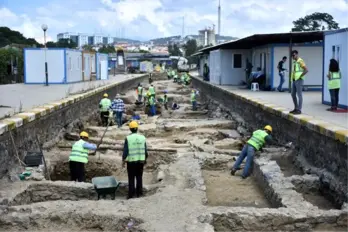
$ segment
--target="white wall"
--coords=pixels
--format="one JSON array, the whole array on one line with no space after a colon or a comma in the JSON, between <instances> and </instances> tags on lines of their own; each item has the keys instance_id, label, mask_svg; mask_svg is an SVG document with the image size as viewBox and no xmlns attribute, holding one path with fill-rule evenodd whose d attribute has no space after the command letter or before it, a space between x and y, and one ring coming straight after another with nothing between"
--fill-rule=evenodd
<instances>
[{"instance_id":1,"label":"white wall","mask_svg":"<svg viewBox=\"0 0 348 232\"><path fill-rule=\"evenodd\" d=\"M326 35L325 34L324 45L324 51L325 49L324 58L324 80L323 93L325 102L331 102L329 91L327 85L328 85L328 81L326 76L329 71L329 65L330 59L334 58L339 61L341 74L341 87L339 93L339 104L347 107L348 103L348 98L347 100L348 92L348 80L347 82L348 72L348 33L347 31L339 33ZM333 46L335 46L335 55L333 52ZM339 53L337 53L337 46L339 46Z\"/></svg>"},{"instance_id":2,"label":"white wall","mask_svg":"<svg viewBox=\"0 0 348 232\"><path fill-rule=\"evenodd\" d=\"M252 60L253 70L251 71L256 71L258 67L260 67L264 73L266 77L266 83L267 85L271 84L272 70L271 72L272 62L272 56L271 52L272 48L269 46L267 47L257 48L253 48L252 51Z\"/></svg>"},{"instance_id":3,"label":"white wall","mask_svg":"<svg viewBox=\"0 0 348 232\"><path fill-rule=\"evenodd\" d=\"M95 53L91 55L92 59L91 57L92 61L91 66L92 73L95 73L96 71L96 54Z\"/></svg>"},{"instance_id":4,"label":"white wall","mask_svg":"<svg viewBox=\"0 0 348 232\"><path fill-rule=\"evenodd\" d=\"M24 51L25 59L24 63L25 69L25 83L32 83L34 84L45 83L45 54L44 49L25 49ZM64 65L64 50L52 49L47 49L47 53L48 75L48 83L63 83L65 78Z\"/></svg>"},{"instance_id":5,"label":"white wall","mask_svg":"<svg viewBox=\"0 0 348 232\"><path fill-rule=\"evenodd\" d=\"M97 79L100 80L104 80L108 79L108 55L99 53L97 53Z\"/></svg>"},{"instance_id":6,"label":"white wall","mask_svg":"<svg viewBox=\"0 0 348 232\"><path fill-rule=\"evenodd\" d=\"M221 63L220 50L212 50L214 51L210 51L209 58L210 80L211 83L216 84L220 84L221 68Z\"/></svg>"},{"instance_id":7,"label":"white wall","mask_svg":"<svg viewBox=\"0 0 348 232\"><path fill-rule=\"evenodd\" d=\"M245 71L246 67L246 61L247 57L250 61L250 50L247 50L239 49L237 50L221 50L221 71L221 85L240 85L242 81L245 81L246 77ZM241 62L242 66L239 68L235 68L233 67L234 61L234 54L240 54L241 56Z\"/></svg>"},{"instance_id":8,"label":"white wall","mask_svg":"<svg viewBox=\"0 0 348 232\"><path fill-rule=\"evenodd\" d=\"M66 64L67 74L67 83L78 82L83 80L82 77L82 51L66 50L66 58L67 66Z\"/></svg>"},{"instance_id":9,"label":"white wall","mask_svg":"<svg viewBox=\"0 0 348 232\"><path fill-rule=\"evenodd\" d=\"M309 71L305 77L304 85L309 85L322 86L322 78L323 56L323 50L322 46L295 46L291 49L299 51L299 55L304 61ZM287 62L283 65L285 69L289 70L289 47L278 47L274 47L273 68L273 88L276 88L279 84L280 80L277 67L278 63L282 58L283 56L287 56L288 58ZM285 83L283 84L283 88L288 88L289 78L290 73L285 71Z\"/></svg>"}]
</instances>

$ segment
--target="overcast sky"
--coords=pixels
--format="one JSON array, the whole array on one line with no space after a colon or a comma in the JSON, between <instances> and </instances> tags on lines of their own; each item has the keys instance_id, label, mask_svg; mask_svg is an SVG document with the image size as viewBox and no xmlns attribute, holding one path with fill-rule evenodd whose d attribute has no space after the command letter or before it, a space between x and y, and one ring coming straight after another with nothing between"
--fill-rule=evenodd
<instances>
[{"instance_id":1,"label":"overcast sky","mask_svg":"<svg viewBox=\"0 0 348 232\"><path fill-rule=\"evenodd\" d=\"M128 38L144 40L155 38L182 34L183 17L185 17L185 34L197 34L198 30L215 24L217 29L217 12L218 0L0 0L0 26L6 26L19 31L27 37L32 37L42 42L43 33L40 25L44 23L49 26L48 35L50 40L56 40L57 33L62 32L101 33L119 37L123 35ZM220 34L241 37L257 33L286 32L291 30L293 20L314 12L326 12L331 14L341 27L348 27L348 0L221 0L222 15L221 19L222 25Z\"/></svg>"}]
</instances>

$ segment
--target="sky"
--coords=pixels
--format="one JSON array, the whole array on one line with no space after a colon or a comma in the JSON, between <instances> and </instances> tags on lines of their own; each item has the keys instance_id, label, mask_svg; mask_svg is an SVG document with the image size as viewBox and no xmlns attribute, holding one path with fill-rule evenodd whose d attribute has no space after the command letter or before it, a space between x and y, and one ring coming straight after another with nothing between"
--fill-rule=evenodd
<instances>
[{"instance_id":1,"label":"sky","mask_svg":"<svg viewBox=\"0 0 348 232\"><path fill-rule=\"evenodd\" d=\"M24 36L34 38L39 42L43 43L43 32L41 28L42 24L48 24L48 40L56 41L57 34L61 32L100 33L107 35L141 40L178 35L182 35L182 29L184 24L184 34L198 34L198 30L215 25L217 31L218 17L217 8L219 0L0 0L0 26L6 26L14 30L20 31ZM348 27L348 0L221 0L221 35L227 35L239 38L259 33L277 33L290 31L292 27L292 21L314 12L325 12L331 14L341 27Z\"/></svg>"}]
</instances>

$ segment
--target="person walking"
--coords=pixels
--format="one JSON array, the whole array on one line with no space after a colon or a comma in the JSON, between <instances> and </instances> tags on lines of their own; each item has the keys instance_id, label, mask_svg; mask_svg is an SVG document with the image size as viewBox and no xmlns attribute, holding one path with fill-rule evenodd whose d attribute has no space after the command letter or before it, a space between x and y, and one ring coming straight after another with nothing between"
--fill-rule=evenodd
<instances>
[{"instance_id":1,"label":"person walking","mask_svg":"<svg viewBox=\"0 0 348 232\"><path fill-rule=\"evenodd\" d=\"M87 141L89 137L88 133L84 131L83 130L80 134L80 140L74 143L72 147L72 150L69 157L69 167L70 169L71 181L85 182L85 169L84 165L88 163L88 151L91 150L96 150L97 148L96 144L88 143Z\"/></svg>"},{"instance_id":2,"label":"person walking","mask_svg":"<svg viewBox=\"0 0 348 232\"><path fill-rule=\"evenodd\" d=\"M279 61L277 68L278 68L280 80L279 85L277 89L279 92L283 92L283 91L282 87L285 81L284 77L286 69L283 67L285 62L286 62L287 58L288 57L284 56L281 61Z\"/></svg>"},{"instance_id":3,"label":"person walking","mask_svg":"<svg viewBox=\"0 0 348 232\"><path fill-rule=\"evenodd\" d=\"M108 94L106 93L104 93L103 98L100 102L99 105L101 121L102 121L102 126L107 126L108 124L109 113L109 109L111 105L111 101L108 97Z\"/></svg>"},{"instance_id":4,"label":"person walking","mask_svg":"<svg viewBox=\"0 0 348 232\"><path fill-rule=\"evenodd\" d=\"M149 97L149 101L150 111L151 116L155 116L156 114L156 107L155 100L154 96L150 95Z\"/></svg>"},{"instance_id":5,"label":"person walking","mask_svg":"<svg viewBox=\"0 0 348 232\"><path fill-rule=\"evenodd\" d=\"M231 175L235 175L235 171L239 170L240 166L245 158L247 159L246 164L243 170L241 177L244 179L248 177L250 175L249 170L252 166L252 164L254 157L255 151L258 151L262 149L266 142L271 143L272 143L272 138L270 134L272 133L272 128L270 125L266 125L263 130L260 129L253 132L252 136L247 142L244 146L236 161L231 170Z\"/></svg>"},{"instance_id":6,"label":"person walking","mask_svg":"<svg viewBox=\"0 0 348 232\"><path fill-rule=\"evenodd\" d=\"M329 69L329 73L327 74L328 82L328 88L330 93L331 101L331 108L327 109L329 111L336 111L338 107L339 97L339 92L341 85L341 75L339 67L339 63L334 59L332 59L330 60Z\"/></svg>"},{"instance_id":7,"label":"person walking","mask_svg":"<svg viewBox=\"0 0 348 232\"><path fill-rule=\"evenodd\" d=\"M126 167L125 166L127 162L128 184L128 195L127 199L132 199L135 195L140 198L143 194L143 172L144 166L148 157L147 147L146 140L145 136L138 134L138 124L135 120L129 123L129 127L132 135L128 135L125 140L124 145L122 160L122 167ZM136 188L135 185L135 179L136 181Z\"/></svg>"},{"instance_id":8,"label":"person walking","mask_svg":"<svg viewBox=\"0 0 348 232\"><path fill-rule=\"evenodd\" d=\"M209 81L209 68L206 62L203 67L203 77L204 81Z\"/></svg>"},{"instance_id":9,"label":"person walking","mask_svg":"<svg viewBox=\"0 0 348 232\"><path fill-rule=\"evenodd\" d=\"M120 94L117 94L112 102L110 109L112 110L115 116L116 123L117 123L119 129L121 127L123 123L122 118L123 113L125 109L124 103L122 99L120 98Z\"/></svg>"},{"instance_id":10,"label":"person walking","mask_svg":"<svg viewBox=\"0 0 348 232\"><path fill-rule=\"evenodd\" d=\"M155 89L152 83L149 88L149 91L152 97L153 96L155 99L156 91L155 93Z\"/></svg>"},{"instance_id":11,"label":"person walking","mask_svg":"<svg viewBox=\"0 0 348 232\"><path fill-rule=\"evenodd\" d=\"M163 103L164 106L167 111L168 109L168 105L167 107L168 101L167 90L165 90L164 93L164 95L162 99Z\"/></svg>"},{"instance_id":12,"label":"person walking","mask_svg":"<svg viewBox=\"0 0 348 232\"><path fill-rule=\"evenodd\" d=\"M292 54L293 62L293 66L291 76L292 86L291 91L291 95L293 100L294 106L294 110L293 110L288 113L295 114L301 114L302 112L303 97L302 94L303 87L305 76L308 72L308 69L303 59L299 57L298 52L297 50L293 50L291 54ZM297 99L296 94L298 97L298 102Z\"/></svg>"}]
</instances>

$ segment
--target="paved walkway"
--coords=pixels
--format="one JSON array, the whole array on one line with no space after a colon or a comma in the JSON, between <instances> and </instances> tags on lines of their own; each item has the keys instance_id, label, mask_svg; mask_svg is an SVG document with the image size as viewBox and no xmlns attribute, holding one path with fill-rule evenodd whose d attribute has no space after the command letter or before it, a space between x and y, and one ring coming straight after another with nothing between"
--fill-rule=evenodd
<instances>
[{"instance_id":1,"label":"paved walkway","mask_svg":"<svg viewBox=\"0 0 348 232\"><path fill-rule=\"evenodd\" d=\"M303 92L304 96L303 108L302 110L303 114L306 114L331 123L343 127L348 128L348 113L337 113L326 111L326 109L330 107L321 103L322 96L322 92ZM266 92L262 91L256 92L245 89L241 89L235 86L219 86L222 88L230 91L237 94L246 94L252 97L258 98L265 101L288 109L292 111L294 107L290 93L286 92ZM194 76L198 76L198 72L190 72L190 74Z\"/></svg>"},{"instance_id":2,"label":"paved walkway","mask_svg":"<svg viewBox=\"0 0 348 232\"><path fill-rule=\"evenodd\" d=\"M122 81L133 77L137 77L144 74L119 74L115 76L110 75L108 80L102 80L69 84L52 84L47 87L43 85L34 85L16 84L0 85L0 118L17 113L21 110L26 110L55 101L68 97L70 95L79 93L96 88L109 84Z\"/></svg>"}]
</instances>

